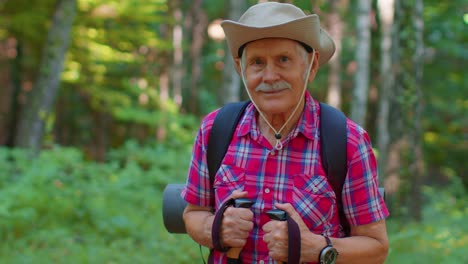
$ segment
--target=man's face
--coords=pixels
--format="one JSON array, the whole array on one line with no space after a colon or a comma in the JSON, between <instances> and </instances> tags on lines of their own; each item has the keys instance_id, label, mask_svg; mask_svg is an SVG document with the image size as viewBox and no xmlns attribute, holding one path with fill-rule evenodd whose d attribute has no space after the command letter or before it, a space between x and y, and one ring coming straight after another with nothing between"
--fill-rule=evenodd
<instances>
[{"instance_id":1,"label":"man's face","mask_svg":"<svg viewBox=\"0 0 468 264\"><path fill-rule=\"evenodd\" d=\"M247 44L244 50L245 55L242 63L245 74L246 83L252 98L262 112L268 115L277 114L283 114L288 115L296 106L301 98L305 82L305 71L308 70L308 58L310 55L296 41L285 39L262 39ZM315 69L311 74L309 80L313 80ZM272 90L270 86L273 85Z\"/></svg>"}]
</instances>

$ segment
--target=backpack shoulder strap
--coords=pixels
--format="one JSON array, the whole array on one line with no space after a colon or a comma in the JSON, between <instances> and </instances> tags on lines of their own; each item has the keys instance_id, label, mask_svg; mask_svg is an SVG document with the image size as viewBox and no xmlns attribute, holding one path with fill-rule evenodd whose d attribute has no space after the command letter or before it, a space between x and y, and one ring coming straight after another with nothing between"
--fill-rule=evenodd
<instances>
[{"instance_id":1,"label":"backpack shoulder strap","mask_svg":"<svg viewBox=\"0 0 468 264\"><path fill-rule=\"evenodd\" d=\"M346 116L339 110L324 103L320 103L320 134L321 154L322 164L328 180L334 191L336 196L340 221L347 236L349 235L349 224L346 218L343 210L342 195L342 191L347 172L347 152L346 148L347 144L347 139Z\"/></svg>"},{"instance_id":2,"label":"backpack shoulder strap","mask_svg":"<svg viewBox=\"0 0 468 264\"><path fill-rule=\"evenodd\" d=\"M238 123L250 101L229 103L223 106L216 115L210 134L208 142L207 155L207 162L211 185L213 184L216 173L218 170L224 157Z\"/></svg>"},{"instance_id":3,"label":"backpack shoulder strap","mask_svg":"<svg viewBox=\"0 0 468 264\"><path fill-rule=\"evenodd\" d=\"M322 162L324 169L327 174L327 178L333 189L337 198L338 209L341 223L345 231L346 235L349 235L349 225L344 214L341 194L347 170L346 144L347 142L346 117L341 111L326 104L320 102L320 137ZM242 101L244 102L229 103L222 107L219 111L214 121L210 134L207 152L207 162L211 185L214 181L215 175L221 164L231 140L236 127L247 106L250 101Z\"/></svg>"}]
</instances>

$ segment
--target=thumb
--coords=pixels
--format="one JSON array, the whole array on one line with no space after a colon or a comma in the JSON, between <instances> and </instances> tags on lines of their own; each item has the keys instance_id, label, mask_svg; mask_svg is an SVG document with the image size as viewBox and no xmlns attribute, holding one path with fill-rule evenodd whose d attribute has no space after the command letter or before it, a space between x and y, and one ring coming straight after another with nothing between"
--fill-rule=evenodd
<instances>
[{"instance_id":1,"label":"thumb","mask_svg":"<svg viewBox=\"0 0 468 264\"><path fill-rule=\"evenodd\" d=\"M285 211L289 216L294 218L294 215L297 214L297 213L290 203L276 203L275 206L278 209Z\"/></svg>"},{"instance_id":2,"label":"thumb","mask_svg":"<svg viewBox=\"0 0 468 264\"><path fill-rule=\"evenodd\" d=\"M280 204L282 203L278 203L274 205L276 208L284 211L299 225L300 229L303 229L308 230L308 229L301 217L290 203L286 203Z\"/></svg>"},{"instance_id":3,"label":"thumb","mask_svg":"<svg viewBox=\"0 0 468 264\"><path fill-rule=\"evenodd\" d=\"M247 191L238 190L234 190L231 194L231 198L234 199L247 197L248 193Z\"/></svg>"}]
</instances>

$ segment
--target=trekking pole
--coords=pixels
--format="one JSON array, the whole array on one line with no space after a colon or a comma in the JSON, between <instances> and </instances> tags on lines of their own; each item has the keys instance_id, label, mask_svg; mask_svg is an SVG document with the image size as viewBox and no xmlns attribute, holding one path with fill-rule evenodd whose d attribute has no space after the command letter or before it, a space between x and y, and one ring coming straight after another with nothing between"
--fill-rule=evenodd
<instances>
[{"instance_id":1,"label":"trekking pole","mask_svg":"<svg viewBox=\"0 0 468 264\"><path fill-rule=\"evenodd\" d=\"M272 220L283 221L287 221L287 214L285 211L278 209L273 209L266 212L266 213L270 218ZM282 263L286 264L288 262L277 262L281 264Z\"/></svg>"},{"instance_id":2,"label":"trekking pole","mask_svg":"<svg viewBox=\"0 0 468 264\"><path fill-rule=\"evenodd\" d=\"M227 264L241 264L239 257L242 250L242 248L232 248L228 250L227 255L228 259L227 260ZM246 198L239 198L235 200L234 205L235 208L249 208L253 205L254 201Z\"/></svg>"}]
</instances>

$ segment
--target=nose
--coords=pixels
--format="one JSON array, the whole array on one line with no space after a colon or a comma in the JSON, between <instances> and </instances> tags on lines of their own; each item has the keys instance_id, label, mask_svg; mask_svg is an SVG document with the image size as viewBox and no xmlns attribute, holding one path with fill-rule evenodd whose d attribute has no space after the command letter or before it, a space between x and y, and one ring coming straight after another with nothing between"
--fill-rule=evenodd
<instances>
[{"instance_id":1,"label":"nose","mask_svg":"<svg viewBox=\"0 0 468 264\"><path fill-rule=\"evenodd\" d=\"M266 65L263 72L263 82L268 83L273 83L279 80L280 78L277 70L274 65L273 66L270 62L269 64L266 64Z\"/></svg>"}]
</instances>

